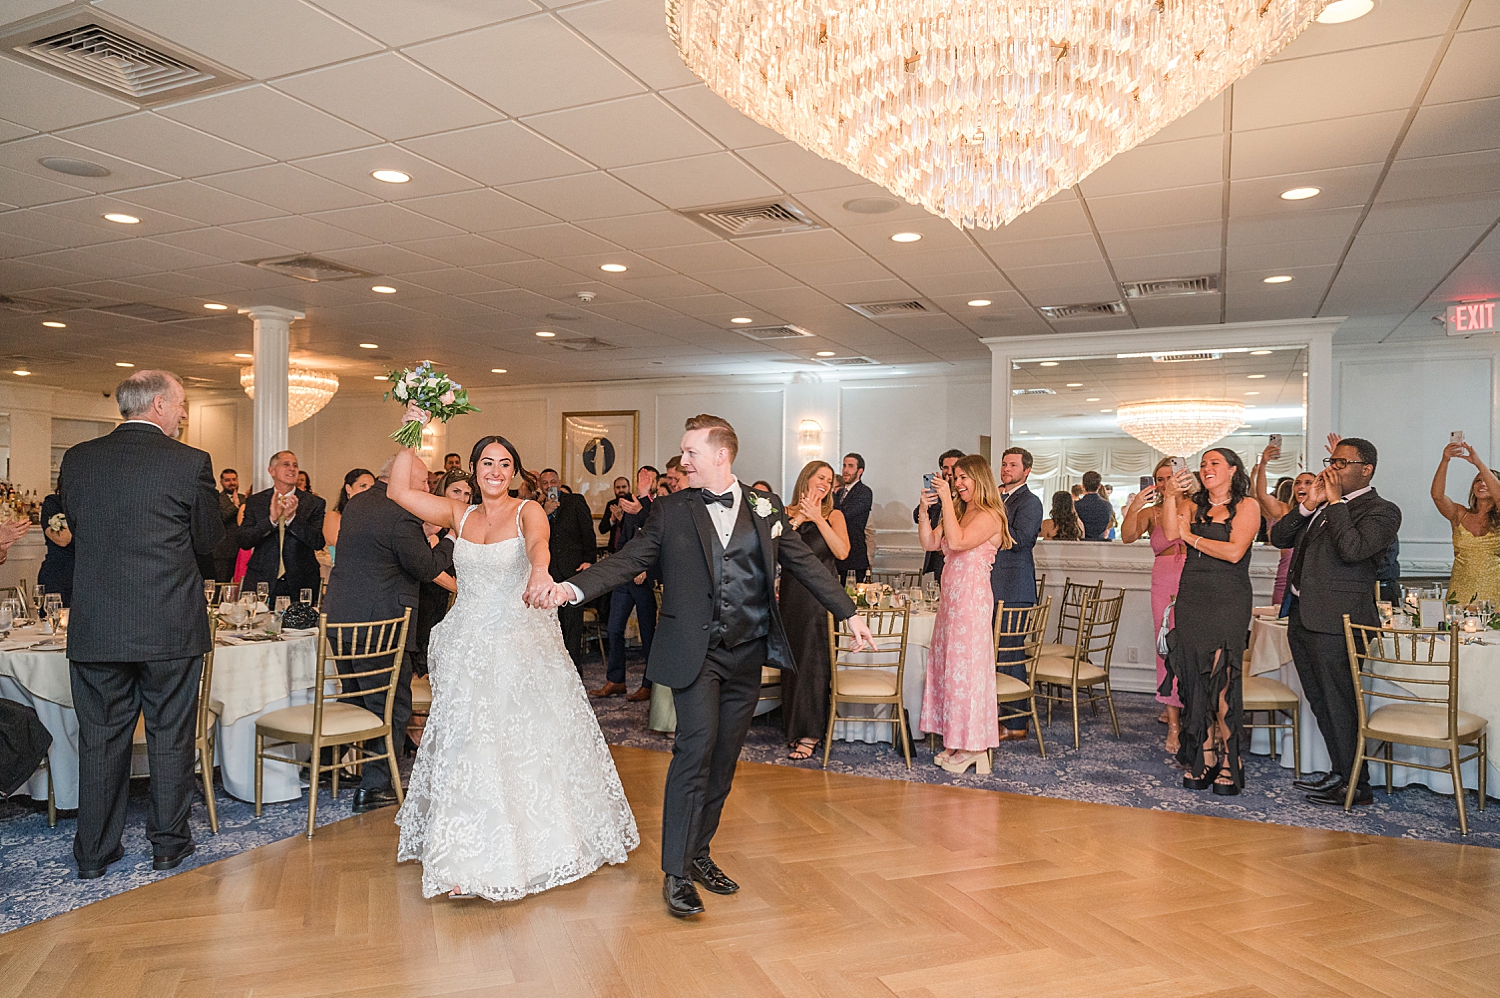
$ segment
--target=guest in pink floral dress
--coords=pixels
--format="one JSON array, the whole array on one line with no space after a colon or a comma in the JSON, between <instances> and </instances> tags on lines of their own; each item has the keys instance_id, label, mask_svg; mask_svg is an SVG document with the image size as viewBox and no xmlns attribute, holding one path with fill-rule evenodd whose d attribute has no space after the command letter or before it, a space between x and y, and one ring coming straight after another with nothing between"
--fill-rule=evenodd
<instances>
[{"instance_id":1,"label":"guest in pink floral dress","mask_svg":"<svg viewBox=\"0 0 1500 998\"><path fill-rule=\"evenodd\" d=\"M989 463L980 455L966 455L955 464L952 484L938 478L920 495L923 507L939 504L943 515L935 528L927 515L917 518L923 550L941 550L945 557L941 599L934 627L924 688L921 729L942 736L945 747L934 761L948 772L962 774L972 765L981 776L990 772L989 750L1000 743L995 688L996 661L992 625L995 609L989 575L997 550L1012 547L1005 509Z\"/></svg>"}]
</instances>

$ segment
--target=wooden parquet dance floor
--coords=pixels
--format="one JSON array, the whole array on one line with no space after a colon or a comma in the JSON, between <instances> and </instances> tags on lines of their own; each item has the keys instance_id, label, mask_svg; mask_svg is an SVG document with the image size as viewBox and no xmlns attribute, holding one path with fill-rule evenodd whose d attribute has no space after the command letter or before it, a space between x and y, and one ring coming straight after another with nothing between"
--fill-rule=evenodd
<instances>
[{"instance_id":1,"label":"wooden parquet dance floor","mask_svg":"<svg viewBox=\"0 0 1500 998\"><path fill-rule=\"evenodd\" d=\"M744 887L732 898L704 894L708 913L688 922L673 921L663 909L656 852L664 753L616 747L615 755L645 840L629 863L515 904L421 899L416 867L395 865L392 810L365 815L200 868L0 937L0 996L146 996L292 998L307 996L642 996L724 998L732 996L958 998L1030 996L1486 996L1500 994L1500 850L1415 842L743 764L716 845L716 858Z\"/></svg>"}]
</instances>

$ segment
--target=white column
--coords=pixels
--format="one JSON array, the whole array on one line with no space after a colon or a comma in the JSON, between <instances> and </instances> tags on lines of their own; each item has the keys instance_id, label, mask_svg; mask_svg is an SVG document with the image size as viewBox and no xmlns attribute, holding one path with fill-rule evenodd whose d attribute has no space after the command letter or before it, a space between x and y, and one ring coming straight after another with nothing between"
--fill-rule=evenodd
<instances>
[{"instance_id":1,"label":"white column","mask_svg":"<svg viewBox=\"0 0 1500 998\"><path fill-rule=\"evenodd\" d=\"M254 491L263 490L271 485L267 469L272 455L287 448L289 405L288 390L290 323L295 320L305 318L305 313L273 306L258 306L239 309L240 314L249 315L254 324L253 341L254 367L253 438L252 454Z\"/></svg>"},{"instance_id":2,"label":"white column","mask_svg":"<svg viewBox=\"0 0 1500 998\"><path fill-rule=\"evenodd\" d=\"M992 350L991 416L991 455L999 454L1011 445L1011 385L1012 363L1010 351L993 339L983 340Z\"/></svg>"}]
</instances>

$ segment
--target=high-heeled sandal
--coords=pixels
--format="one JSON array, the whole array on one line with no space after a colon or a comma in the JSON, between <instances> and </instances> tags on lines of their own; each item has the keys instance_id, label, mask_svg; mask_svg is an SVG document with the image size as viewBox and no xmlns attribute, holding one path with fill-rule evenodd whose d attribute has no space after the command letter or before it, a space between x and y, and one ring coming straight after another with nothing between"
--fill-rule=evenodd
<instances>
[{"instance_id":1,"label":"high-heeled sandal","mask_svg":"<svg viewBox=\"0 0 1500 998\"><path fill-rule=\"evenodd\" d=\"M791 761L803 761L812 757L818 747L818 739L799 739L797 744L792 747L787 757Z\"/></svg>"},{"instance_id":2,"label":"high-heeled sandal","mask_svg":"<svg viewBox=\"0 0 1500 998\"><path fill-rule=\"evenodd\" d=\"M941 761L937 764L947 772L957 775L961 775L967 771L970 766L975 766L976 775L985 776L991 773L991 763L989 751L980 751L961 763L957 763L950 761Z\"/></svg>"},{"instance_id":3,"label":"high-heeled sandal","mask_svg":"<svg viewBox=\"0 0 1500 998\"><path fill-rule=\"evenodd\" d=\"M1215 783L1219 773L1223 767L1217 747L1212 750L1214 755L1214 762L1210 766L1206 761L1210 750L1204 747L1205 769L1204 774L1200 777L1195 777L1188 773L1183 773L1182 782L1184 789L1199 791L1205 790Z\"/></svg>"},{"instance_id":4,"label":"high-heeled sandal","mask_svg":"<svg viewBox=\"0 0 1500 998\"><path fill-rule=\"evenodd\" d=\"M1216 751L1222 761L1218 768L1218 773L1210 788L1213 794L1221 796L1235 796L1240 793L1241 789L1234 777L1231 768L1227 763L1227 748L1221 745Z\"/></svg>"}]
</instances>

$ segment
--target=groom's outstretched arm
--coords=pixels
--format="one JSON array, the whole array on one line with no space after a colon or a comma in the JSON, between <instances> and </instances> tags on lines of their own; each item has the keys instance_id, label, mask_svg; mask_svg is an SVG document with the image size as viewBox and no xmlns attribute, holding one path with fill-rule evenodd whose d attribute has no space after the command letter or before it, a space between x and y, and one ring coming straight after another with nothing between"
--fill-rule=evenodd
<instances>
[{"instance_id":1,"label":"groom's outstretched arm","mask_svg":"<svg viewBox=\"0 0 1500 998\"><path fill-rule=\"evenodd\" d=\"M643 526L620 550L559 585L565 588L570 584L582 594L582 602L586 602L629 581L657 564L662 540L664 516L648 516Z\"/></svg>"},{"instance_id":2,"label":"groom's outstretched arm","mask_svg":"<svg viewBox=\"0 0 1500 998\"><path fill-rule=\"evenodd\" d=\"M784 569L794 576L836 619L841 621L856 615L857 609L836 578L811 551L796 530L792 529L782 513L783 532L779 540L778 559Z\"/></svg>"}]
</instances>

